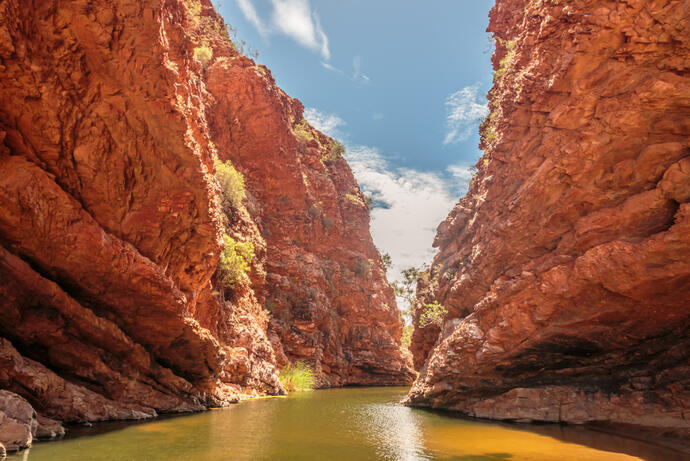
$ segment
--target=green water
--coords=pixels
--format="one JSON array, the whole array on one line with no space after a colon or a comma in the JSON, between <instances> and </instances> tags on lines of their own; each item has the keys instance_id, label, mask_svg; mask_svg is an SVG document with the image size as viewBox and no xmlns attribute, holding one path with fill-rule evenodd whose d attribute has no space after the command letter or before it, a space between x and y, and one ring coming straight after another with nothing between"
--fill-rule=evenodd
<instances>
[{"instance_id":1,"label":"green water","mask_svg":"<svg viewBox=\"0 0 690 461\"><path fill-rule=\"evenodd\" d=\"M102 424L89 429L72 430L74 436L61 441L41 443L8 459L38 461L86 461L255 460L297 460L301 461L378 460L405 461L438 459L471 461L542 460L675 460L678 455L647 444L582 429L556 426L510 426L470 421L443 414L408 408L396 403L406 394L407 388L349 388L297 393L285 398L260 399L218 410L137 424Z\"/></svg>"}]
</instances>

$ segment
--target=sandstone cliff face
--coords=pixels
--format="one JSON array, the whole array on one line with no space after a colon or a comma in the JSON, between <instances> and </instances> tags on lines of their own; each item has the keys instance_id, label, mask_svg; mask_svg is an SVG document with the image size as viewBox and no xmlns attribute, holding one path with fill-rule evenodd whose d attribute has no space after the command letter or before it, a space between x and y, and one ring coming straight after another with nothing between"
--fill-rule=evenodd
<instances>
[{"instance_id":1,"label":"sandstone cliff face","mask_svg":"<svg viewBox=\"0 0 690 461\"><path fill-rule=\"evenodd\" d=\"M416 360L426 358L426 363L408 398L412 404L455 409L471 415L492 418L570 422L617 421L665 428L687 436L690 422L690 208L690 2L665 0L625 1L586 0L576 2L499 0L491 13L490 29L497 39L495 84L489 95L491 114L482 127L483 156L469 191L439 227L436 243L440 251L433 263L439 278L433 296L450 310L436 343L416 337Z\"/></svg>"},{"instance_id":2,"label":"sandstone cliff face","mask_svg":"<svg viewBox=\"0 0 690 461\"><path fill-rule=\"evenodd\" d=\"M303 357L318 367L323 385L410 382L412 373L400 349L400 326L392 295L368 232L367 208L347 202L346 194L363 198L346 164L339 158L327 169L313 166L324 150L299 144L291 130L301 117L301 106L277 89L269 73L236 53L223 35L224 25L207 1L54 0L27 8L20 0L0 3L0 286L0 386L24 396L40 414L68 422L149 417L161 411L188 411L235 401L244 393L280 393L276 364ZM256 252L251 272L222 299L214 276L225 232L254 244ZM224 217L218 202L219 187L213 176L216 154L245 173L250 197L244 207ZM361 259L369 265L370 275L359 280L346 273ZM213 59L194 59L196 47L211 47ZM332 221L316 220L310 211L316 203ZM328 283L322 266L338 272ZM331 141L314 131L324 145Z\"/></svg>"}]
</instances>

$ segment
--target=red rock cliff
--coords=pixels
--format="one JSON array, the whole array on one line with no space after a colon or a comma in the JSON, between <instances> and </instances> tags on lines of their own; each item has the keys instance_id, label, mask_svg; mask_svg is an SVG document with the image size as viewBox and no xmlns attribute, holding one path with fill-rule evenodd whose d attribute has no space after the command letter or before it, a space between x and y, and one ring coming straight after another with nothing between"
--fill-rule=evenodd
<instances>
[{"instance_id":1,"label":"red rock cliff","mask_svg":"<svg viewBox=\"0 0 690 461\"><path fill-rule=\"evenodd\" d=\"M415 358L426 363L408 398L412 404L455 409L474 416L504 419L577 422L611 421L658 427L687 436L690 426L690 166L690 4L687 0L583 1L549 1L499 0L491 13L489 31L496 35L495 84L489 95L491 114L481 128L484 153L468 193L439 227L436 243L440 250L433 263L438 276L433 296L450 310L439 338L416 334Z\"/></svg>"},{"instance_id":2,"label":"red rock cliff","mask_svg":"<svg viewBox=\"0 0 690 461\"><path fill-rule=\"evenodd\" d=\"M28 8L19 0L0 2L0 337L0 387L23 395L41 414L69 422L152 416L155 412L192 410L234 401L242 392L281 393L275 367L289 360L306 359L317 368L322 385L410 382L412 377L407 360L400 350L400 325L393 297L368 231L368 212L346 162L338 156L323 162L331 140L306 126L313 139L299 142L292 131L301 120L301 106L277 88L268 71L233 51L221 21L207 1L51 0ZM221 301L215 274L225 232L254 244L256 256L250 273ZM214 156L232 160L245 175L249 197L244 206L223 218L214 171ZM211 59L193 57L200 46L212 48Z\"/></svg>"}]
</instances>

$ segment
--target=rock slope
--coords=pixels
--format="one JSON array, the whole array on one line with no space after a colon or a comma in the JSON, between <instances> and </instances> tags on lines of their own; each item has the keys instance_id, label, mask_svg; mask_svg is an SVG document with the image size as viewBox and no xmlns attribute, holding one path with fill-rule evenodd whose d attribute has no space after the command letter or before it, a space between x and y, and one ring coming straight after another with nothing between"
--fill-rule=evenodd
<instances>
[{"instance_id":1,"label":"rock slope","mask_svg":"<svg viewBox=\"0 0 690 461\"><path fill-rule=\"evenodd\" d=\"M223 22L207 0L72 0L50 0L28 8L19 0L0 3L0 286L0 387L25 397L40 415L68 422L151 417L161 411L191 411L235 401L246 393L282 393L276 370L290 360L307 359L317 370L321 385L411 382L410 361L400 349L401 327L393 297L368 230L368 208L347 164L339 155L330 157L332 141L302 122L301 105L278 89L267 70L234 51ZM251 269L231 290L221 290L216 271L225 233L255 246ZM243 205L229 211L221 208L213 161L230 159L245 176L248 196ZM313 139L300 141L294 131L307 131Z\"/></svg>"},{"instance_id":2,"label":"rock slope","mask_svg":"<svg viewBox=\"0 0 690 461\"><path fill-rule=\"evenodd\" d=\"M450 311L438 337L415 336L415 359L426 363L408 398L411 404L454 409L473 416L502 419L571 422L608 421L650 426L687 438L690 431L690 135L690 4L687 0L563 1L498 0L490 15L489 31L496 37L495 82L489 96L491 113L481 127L484 154L469 190L438 229L433 296Z\"/></svg>"}]
</instances>

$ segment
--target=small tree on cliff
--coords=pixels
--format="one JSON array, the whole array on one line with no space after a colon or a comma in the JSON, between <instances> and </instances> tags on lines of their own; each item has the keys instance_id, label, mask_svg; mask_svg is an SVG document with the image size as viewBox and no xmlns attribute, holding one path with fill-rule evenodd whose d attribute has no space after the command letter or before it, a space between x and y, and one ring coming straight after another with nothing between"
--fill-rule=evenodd
<instances>
[{"instance_id":1,"label":"small tree on cliff","mask_svg":"<svg viewBox=\"0 0 690 461\"><path fill-rule=\"evenodd\" d=\"M244 178L240 172L236 170L230 161L223 162L217 159L215 162L216 173L216 177L219 183L221 190L221 198L223 209L226 213L230 208L234 208L238 209L242 207L243 202L246 197Z\"/></svg>"},{"instance_id":2,"label":"small tree on cliff","mask_svg":"<svg viewBox=\"0 0 690 461\"><path fill-rule=\"evenodd\" d=\"M239 242L226 234L224 236L224 246L219 259L217 271L217 276L220 287L222 300L225 296L225 288L233 289L244 274L248 273L251 269L251 264L254 257L254 246L252 242Z\"/></svg>"}]
</instances>

